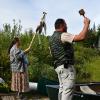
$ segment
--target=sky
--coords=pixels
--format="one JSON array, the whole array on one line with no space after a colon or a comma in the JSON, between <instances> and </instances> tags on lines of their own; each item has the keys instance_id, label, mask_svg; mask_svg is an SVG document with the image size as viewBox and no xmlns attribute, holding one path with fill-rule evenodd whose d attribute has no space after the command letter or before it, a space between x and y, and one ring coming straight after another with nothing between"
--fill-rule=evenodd
<instances>
[{"instance_id":1,"label":"sky","mask_svg":"<svg viewBox=\"0 0 100 100\"><path fill-rule=\"evenodd\" d=\"M40 20L42 15L42 12L45 11L47 12L46 20L47 28L47 35L52 35L54 30L54 25L55 21L57 18L61 18L65 19L68 27L68 32L73 34L77 34L82 30L83 26L83 17L79 15L78 11L82 8L85 10L86 14L86 16L90 18L91 22L91 26L89 27L92 27L95 21L95 23L97 27L99 23L100 25L100 1L98 0L0 0L0 28L2 29L3 24L6 23L10 23L12 26L13 22L13 19L15 19L17 23L20 18L21 22L21 23L23 27L22 29L23 31L27 30L31 28L32 28L34 32L36 28L39 23Z\"/></svg>"}]
</instances>

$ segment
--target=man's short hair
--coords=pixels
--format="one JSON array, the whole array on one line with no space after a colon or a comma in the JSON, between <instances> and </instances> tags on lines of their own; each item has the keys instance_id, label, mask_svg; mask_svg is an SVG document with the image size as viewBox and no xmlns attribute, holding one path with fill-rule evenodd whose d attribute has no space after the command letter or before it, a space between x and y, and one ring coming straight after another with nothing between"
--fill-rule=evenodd
<instances>
[{"instance_id":1,"label":"man's short hair","mask_svg":"<svg viewBox=\"0 0 100 100\"><path fill-rule=\"evenodd\" d=\"M62 25L66 24L65 23L65 20L60 18L56 20L55 23L55 29L59 29L61 26Z\"/></svg>"}]
</instances>

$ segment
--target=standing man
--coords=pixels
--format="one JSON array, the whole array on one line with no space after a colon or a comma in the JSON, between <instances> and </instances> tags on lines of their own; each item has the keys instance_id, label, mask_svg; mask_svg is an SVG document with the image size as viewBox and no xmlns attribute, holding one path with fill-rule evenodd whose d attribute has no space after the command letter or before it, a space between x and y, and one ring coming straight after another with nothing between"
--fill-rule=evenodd
<instances>
[{"instance_id":1,"label":"standing man","mask_svg":"<svg viewBox=\"0 0 100 100\"><path fill-rule=\"evenodd\" d=\"M59 89L58 100L72 100L72 95L74 87L75 82L75 78L74 61L74 51L72 43L73 42L84 40L86 36L86 34L88 31L89 26L90 22L90 20L86 17L84 17L84 26L82 30L79 34L80 35L74 35L67 32L67 25L64 19L57 19L55 23L55 31L51 37L50 40L50 47L52 55L54 59L54 67L56 72L57 72L59 80L60 87Z\"/></svg>"}]
</instances>

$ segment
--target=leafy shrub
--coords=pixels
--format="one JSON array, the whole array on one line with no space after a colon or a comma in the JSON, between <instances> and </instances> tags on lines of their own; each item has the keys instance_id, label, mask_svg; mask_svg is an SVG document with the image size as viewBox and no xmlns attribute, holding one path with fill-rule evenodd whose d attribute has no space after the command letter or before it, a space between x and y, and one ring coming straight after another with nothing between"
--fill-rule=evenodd
<instances>
[{"instance_id":1,"label":"leafy shrub","mask_svg":"<svg viewBox=\"0 0 100 100\"><path fill-rule=\"evenodd\" d=\"M7 84L5 83L0 83L0 92L5 93L9 92L10 90Z\"/></svg>"}]
</instances>

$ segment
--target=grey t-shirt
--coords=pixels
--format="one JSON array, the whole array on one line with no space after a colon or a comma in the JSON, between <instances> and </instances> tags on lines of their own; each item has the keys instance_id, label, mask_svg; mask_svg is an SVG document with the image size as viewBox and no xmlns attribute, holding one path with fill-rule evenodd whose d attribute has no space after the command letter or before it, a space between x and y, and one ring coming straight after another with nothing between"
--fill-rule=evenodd
<instances>
[{"instance_id":1,"label":"grey t-shirt","mask_svg":"<svg viewBox=\"0 0 100 100\"><path fill-rule=\"evenodd\" d=\"M68 33L65 32L61 34L61 39L62 43L67 42L72 43L75 36L75 35Z\"/></svg>"}]
</instances>

